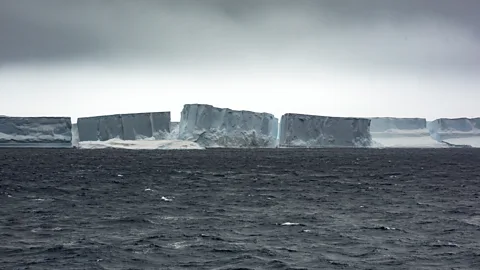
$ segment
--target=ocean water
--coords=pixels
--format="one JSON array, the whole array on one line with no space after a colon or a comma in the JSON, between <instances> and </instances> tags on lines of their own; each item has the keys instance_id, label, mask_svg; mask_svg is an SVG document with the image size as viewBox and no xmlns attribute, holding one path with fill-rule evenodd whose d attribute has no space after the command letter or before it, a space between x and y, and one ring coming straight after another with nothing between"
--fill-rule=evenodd
<instances>
[{"instance_id":1,"label":"ocean water","mask_svg":"<svg viewBox=\"0 0 480 270\"><path fill-rule=\"evenodd\" d=\"M138 151L114 149L93 150L77 149L0 149L0 269L480 269L480 149L308 149L230 150L226 149L165 151Z\"/></svg>"}]
</instances>

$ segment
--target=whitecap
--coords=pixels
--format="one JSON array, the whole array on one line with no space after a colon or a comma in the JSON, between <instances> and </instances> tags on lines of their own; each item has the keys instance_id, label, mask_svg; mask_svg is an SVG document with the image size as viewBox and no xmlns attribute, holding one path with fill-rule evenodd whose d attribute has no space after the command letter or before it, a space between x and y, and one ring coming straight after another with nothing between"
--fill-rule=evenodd
<instances>
[{"instance_id":1,"label":"whitecap","mask_svg":"<svg viewBox=\"0 0 480 270\"><path fill-rule=\"evenodd\" d=\"M286 223L282 223L281 226L298 226L302 225L299 223L285 222Z\"/></svg>"},{"instance_id":2,"label":"whitecap","mask_svg":"<svg viewBox=\"0 0 480 270\"><path fill-rule=\"evenodd\" d=\"M188 246L188 245L185 241L181 241L179 242L175 242L171 244L168 245L168 246L173 248L176 249L182 249Z\"/></svg>"}]
</instances>

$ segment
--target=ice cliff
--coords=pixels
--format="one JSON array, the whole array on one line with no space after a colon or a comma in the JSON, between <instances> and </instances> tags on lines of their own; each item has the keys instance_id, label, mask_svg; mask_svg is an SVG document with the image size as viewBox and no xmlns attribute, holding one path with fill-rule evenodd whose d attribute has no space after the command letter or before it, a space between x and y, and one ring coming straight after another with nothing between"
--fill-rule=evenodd
<instances>
[{"instance_id":1,"label":"ice cliff","mask_svg":"<svg viewBox=\"0 0 480 270\"><path fill-rule=\"evenodd\" d=\"M170 129L170 112L155 112L151 113L121 114L79 118L77 122L79 141L106 141L111 139L132 140L137 140L149 138L162 139L168 136Z\"/></svg>"},{"instance_id":2,"label":"ice cliff","mask_svg":"<svg viewBox=\"0 0 480 270\"><path fill-rule=\"evenodd\" d=\"M205 147L275 147L278 129L278 120L272 114L247 111L239 111L226 108L219 108L203 104L185 104L181 114L181 119L179 127L179 139L192 141L196 142Z\"/></svg>"},{"instance_id":3,"label":"ice cliff","mask_svg":"<svg viewBox=\"0 0 480 270\"><path fill-rule=\"evenodd\" d=\"M382 117L377 117L375 118L371 118L370 130L372 134L379 133L389 135L397 135L405 136L410 135L415 136L420 134L424 135L428 135L428 131L426 128L427 121L423 118L404 118Z\"/></svg>"},{"instance_id":4,"label":"ice cliff","mask_svg":"<svg viewBox=\"0 0 480 270\"><path fill-rule=\"evenodd\" d=\"M57 148L72 147L72 126L70 117L14 117L0 116L0 147L53 147Z\"/></svg>"},{"instance_id":5,"label":"ice cliff","mask_svg":"<svg viewBox=\"0 0 480 270\"><path fill-rule=\"evenodd\" d=\"M442 141L446 139L462 138L473 137L480 137L480 118L457 118L453 119L441 118L428 123L427 127L432 137L438 141Z\"/></svg>"},{"instance_id":6,"label":"ice cliff","mask_svg":"<svg viewBox=\"0 0 480 270\"><path fill-rule=\"evenodd\" d=\"M279 144L283 147L366 147L371 145L370 124L371 120L364 118L347 118L297 114L288 113L282 116L280 126L280 139Z\"/></svg>"},{"instance_id":7,"label":"ice cliff","mask_svg":"<svg viewBox=\"0 0 480 270\"><path fill-rule=\"evenodd\" d=\"M406 118L384 117L377 117L375 118L371 118L371 125L370 127L372 139L372 146L377 147L413 148L437 148L448 147L448 145L438 142L431 137L427 128L426 129L427 121L423 118Z\"/></svg>"},{"instance_id":8,"label":"ice cliff","mask_svg":"<svg viewBox=\"0 0 480 270\"><path fill-rule=\"evenodd\" d=\"M76 123L74 124L72 124L72 144L74 147L78 147L79 143L79 140L78 127Z\"/></svg>"}]
</instances>

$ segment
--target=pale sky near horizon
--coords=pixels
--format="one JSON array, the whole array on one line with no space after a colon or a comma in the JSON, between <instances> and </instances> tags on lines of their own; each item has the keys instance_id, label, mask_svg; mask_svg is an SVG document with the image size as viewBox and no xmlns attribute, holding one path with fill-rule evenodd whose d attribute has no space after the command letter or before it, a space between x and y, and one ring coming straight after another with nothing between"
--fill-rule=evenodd
<instances>
[{"instance_id":1,"label":"pale sky near horizon","mask_svg":"<svg viewBox=\"0 0 480 270\"><path fill-rule=\"evenodd\" d=\"M89 0L75 1L53 0L1 0L0 5L0 115L25 116L70 116L74 119L83 116L154 111L172 111L172 120L179 120L183 103L204 103L216 106L273 113L278 117L285 113L301 113L322 115L367 117L380 116L403 117L424 117L430 120L442 117L480 117L480 75L480 0L294 0L263 0L175 0L165 1L143 0Z\"/></svg>"}]
</instances>

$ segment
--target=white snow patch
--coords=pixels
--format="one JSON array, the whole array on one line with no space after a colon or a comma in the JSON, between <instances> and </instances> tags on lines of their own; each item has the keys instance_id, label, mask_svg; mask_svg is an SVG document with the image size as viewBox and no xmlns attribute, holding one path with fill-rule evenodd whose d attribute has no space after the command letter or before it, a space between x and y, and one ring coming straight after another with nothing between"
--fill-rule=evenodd
<instances>
[{"instance_id":1,"label":"white snow patch","mask_svg":"<svg viewBox=\"0 0 480 270\"><path fill-rule=\"evenodd\" d=\"M474 136L472 137L453 138L443 140L446 142L449 143L456 145L469 145L476 148L480 148L480 136Z\"/></svg>"},{"instance_id":2,"label":"white snow patch","mask_svg":"<svg viewBox=\"0 0 480 270\"><path fill-rule=\"evenodd\" d=\"M205 149L195 142L178 140L156 140L152 139L136 140L128 140L112 139L107 141L84 141L79 143L79 148L84 149L96 149L115 148L119 149L140 150L159 150L194 149Z\"/></svg>"},{"instance_id":3,"label":"white snow patch","mask_svg":"<svg viewBox=\"0 0 480 270\"><path fill-rule=\"evenodd\" d=\"M372 147L377 148L387 147L388 148L448 148L448 145L442 143L435 140L429 136L420 136L416 137L408 136L403 137L399 136L391 137L377 137L372 134L372 138L373 142Z\"/></svg>"}]
</instances>

